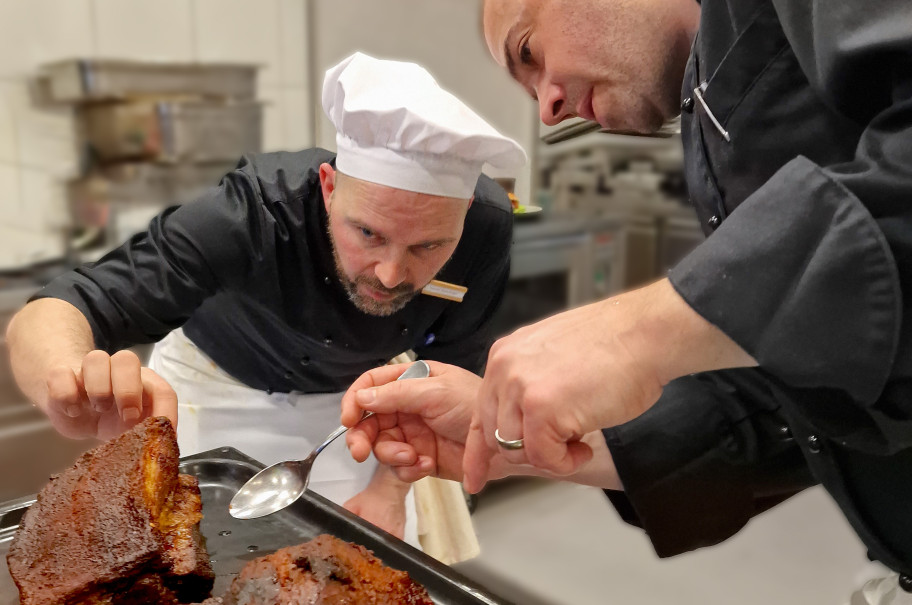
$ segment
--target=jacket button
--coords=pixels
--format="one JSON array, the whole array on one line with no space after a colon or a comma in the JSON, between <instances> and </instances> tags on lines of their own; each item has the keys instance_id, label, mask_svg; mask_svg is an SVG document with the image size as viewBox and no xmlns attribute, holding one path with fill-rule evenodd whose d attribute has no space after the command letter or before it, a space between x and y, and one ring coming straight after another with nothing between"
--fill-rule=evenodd
<instances>
[{"instance_id":1,"label":"jacket button","mask_svg":"<svg viewBox=\"0 0 912 605\"><path fill-rule=\"evenodd\" d=\"M334 340L330 337L325 337L323 340L323 344L328 347L328 346L332 345L333 341Z\"/></svg>"},{"instance_id":2,"label":"jacket button","mask_svg":"<svg viewBox=\"0 0 912 605\"><path fill-rule=\"evenodd\" d=\"M681 106L682 111L688 113L692 113L694 105L694 101L692 97L687 97L682 101Z\"/></svg>"},{"instance_id":3,"label":"jacket button","mask_svg":"<svg viewBox=\"0 0 912 605\"><path fill-rule=\"evenodd\" d=\"M300 363L302 366L306 366L310 364L311 360L308 356L305 356L300 359Z\"/></svg>"},{"instance_id":4,"label":"jacket button","mask_svg":"<svg viewBox=\"0 0 912 605\"><path fill-rule=\"evenodd\" d=\"M409 330L408 327L403 327L401 330L401 335L405 336L409 334Z\"/></svg>"},{"instance_id":5,"label":"jacket button","mask_svg":"<svg viewBox=\"0 0 912 605\"><path fill-rule=\"evenodd\" d=\"M331 284L331 279L329 276L325 276L323 282L324 280L324 284L329 285Z\"/></svg>"},{"instance_id":6,"label":"jacket button","mask_svg":"<svg viewBox=\"0 0 912 605\"><path fill-rule=\"evenodd\" d=\"M708 219L707 223L710 227L714 229L718 227L721 222L721 220L718 215L714 215Z\"/></svg>"},{"instance_id":7,"label":"jacket button","mask_svg":"<svg viewBox=\"0 0 912 605\"><path fill-rule=\"evenodd\" d=\"M269 395L273 394L274 390L270 387L266 389L266 393Z\"/></svg>"},{"instance_id":8,"label":"jacket button","mask_svg":"<svg viewBox=\"0 0 912 605\"><path fill-rule=\"evenodd\" d=\"M807 438L808 448L810 452L815 454L820 453L822 446L819 437L815 435L812 435Z\"/></svg>"},{"instance_id":9,"label":"jacket button","mask_svg":"<svg viewBox=\"0 0 912 605\"><path fill-rule=\"evenodd\" d=\"M291 371L287 371L284 375L285 379L292 379L294 375Z\"/></svg>"},{"instance_id":10,"label":"jacket button","mask_svg":"<svg viewBox=\"0 0 912 605\"><path fill-rule=\"evenodd\" d=\"M900 574L898 581L899 587L904 591L908 593L912 593L912 576L905 574Z\"/></svg>"},{"instance_id":11,"label":"jacket button","mask_svg":"<svg viewBox=\"0 0 912 605\"><path fill-rule=\"evenodd\" d=\"M781 440L785 442L789 442L793 440L793 438L790 429L787 425L784 425L779 427L778 431L778 435Z\"/></svg>"}]
</instances>

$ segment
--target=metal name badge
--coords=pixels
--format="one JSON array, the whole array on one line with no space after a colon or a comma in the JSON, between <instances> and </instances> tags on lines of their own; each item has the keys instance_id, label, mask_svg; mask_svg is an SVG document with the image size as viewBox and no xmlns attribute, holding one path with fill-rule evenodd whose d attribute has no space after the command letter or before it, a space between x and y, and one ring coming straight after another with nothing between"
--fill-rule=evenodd
<instances>
[{"instance_id":1,"label":"metal name badge","mask_svg":"<svg viewBox=\"0 0 912 605\"><path fill-rule=\"evenodd\" d=\"M421 290L422 294L433 296L457 302L462 302L467 291L466 287L437 280L432 280Z\"/></svg>"}]
</instances>

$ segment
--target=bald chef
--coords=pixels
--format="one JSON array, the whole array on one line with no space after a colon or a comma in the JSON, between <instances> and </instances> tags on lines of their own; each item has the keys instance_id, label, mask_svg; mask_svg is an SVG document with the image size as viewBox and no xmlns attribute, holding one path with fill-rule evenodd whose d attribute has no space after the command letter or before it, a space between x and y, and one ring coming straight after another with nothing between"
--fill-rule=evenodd
<instances>
[{"instance_id":1,"label":"bald chef","mask_svg":"<svg viewBox=\"0 0 912 605\"><path fill-rule=\"evenodd\" d=\"M151 221L149 227L95 263L80 267L46 285L12 320L7 334L17 384L65 437L110 439L150 415L164 415L177 422L180 450L185 455L230 445L266 464L304 456L338 426L341 394L357 376L405 351L479 372L491 341L490 320L501 299L508 275L513 213L506 193L480 171L485 162L504 170L521 168L526 158L520 145L499 133L415 64L376 59L357 52L326 72L321 104L337 130L337 155L322 149L249 155L199 200L167 209ZM401 537L405 531L406 486L385 467L353 464L339 440L321 455L309 487ZM147 368L125 347L157 341Z\"/></svg>"}]
</instances>

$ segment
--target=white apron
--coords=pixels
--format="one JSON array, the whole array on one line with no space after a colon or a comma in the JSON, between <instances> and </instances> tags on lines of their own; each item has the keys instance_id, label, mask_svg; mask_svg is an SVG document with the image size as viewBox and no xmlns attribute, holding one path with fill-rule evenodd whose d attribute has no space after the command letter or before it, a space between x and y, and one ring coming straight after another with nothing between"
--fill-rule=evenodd
<instances>
[{"instance_id":1,"label":"white apron","mask_svg":"<svg viewBox=\"0 0 912 605\"><path fill-rule=\"evenodd\" d=\"M853 594L849 605L912 605L912 593L906 592L899 586L899 577L897 573L891 573L885 577L870 580L863 587Z\"/></svg>"},{"instance_id":2,"label":"white apron","mask_svg":"<svg viewBox=\"0 0 912 605\"><path fill-rule=\"evenodd\" d=\"M189 455L221 447L230 446L266 465L289 459L303 459L339 425L341 393L324 394L278 393L271 394L246 386L222 370L178 329L172 332L153 347L148 366L174 387L178 397L178 442L181 455ZM377 462L373 457L360 464L352 460L342 436L326 448L317 459L312 470L309 489L340 505L364 489L376 470ZM406 500L405 540L419 549L413 490L409 490Z\"/></svg>"}]
</instances>

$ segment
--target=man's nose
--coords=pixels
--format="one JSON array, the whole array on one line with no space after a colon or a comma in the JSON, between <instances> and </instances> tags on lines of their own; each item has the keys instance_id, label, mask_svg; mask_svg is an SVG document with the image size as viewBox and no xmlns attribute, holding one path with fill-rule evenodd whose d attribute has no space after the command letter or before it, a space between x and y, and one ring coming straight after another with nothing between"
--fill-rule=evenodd
<instances>
[{"instance_id":1,"label":"man's nose","mask_svg":"<svg viewBox=\"0 0 912 605\"><path fill-rule=\"evenodd\" d=\"M391 254L376 264L375 269L375 274L377 278L386 288L391 289L399 285L405 281L407 274L407 268L400 254Z\"/></svg>"},{"instance_id":2,"label":"man's nose","mask_svg":"<svg viewBox=\"0 0 912 605\"><path fill-rule=\"evenodd\" d=\"M552 82L546 78L543 78L536 92L538 99L540 111L540 118L543 123L550 126L558 123L572 115L572 110L569 106L564 88Z\"/></svg>"}]
</instances>

